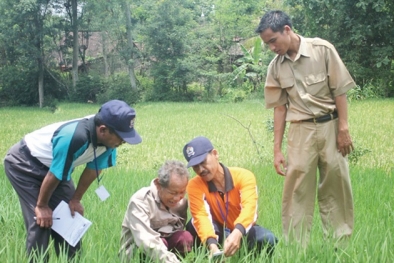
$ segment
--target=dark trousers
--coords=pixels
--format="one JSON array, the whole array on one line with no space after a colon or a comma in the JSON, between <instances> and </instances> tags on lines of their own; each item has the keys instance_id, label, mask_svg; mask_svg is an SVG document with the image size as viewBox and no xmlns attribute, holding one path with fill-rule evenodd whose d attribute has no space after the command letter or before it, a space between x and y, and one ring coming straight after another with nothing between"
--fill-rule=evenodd
<instances>
[{"instance_id":1,"label":"dark trousers","mask_svg":"<svg viewBox=\"0 0 394 263\"><path fill-rule=\"evenodd\" d=\"M249 250L257 249L255 251L258 253L266 248L269 255L273 253L275 245L278 241L274 234L269 230L262 227L258 225L254 225L245 236L246 236L246 241ZM218 243L223 244L226 237L226 234L222 225L214 221L213 220L213 225L215 230L215 234L219 237ZM195 244L200 247L201 241L192 223L191 219L186 226L186 230L190 232L194 239Z\"/></svg>"},{"instance_id":2,"label":"dark trousers","mask_svg":"<svg viewBox=\"0 0 394 263\"><path fill-rule=\"evenodd\" d=\"M50 236L54 240L55 250L58 255L63 251L67 252L69 258L73 258L76 253L80 248L80 242L74 248L68 244L60 235L50 229L40 227L34 219L35 213L35 209L41 185L48 171L47 167L39 163L38 160L31 156L26 145L21 141L13 146L8 152L4 160L5 172L14 189L18 195L24 219L25 227L27 232L26 247L28 255L32 257L31 262L34 262L34 252L38 252L35 256L41 257L43 252L47 250L50 240ZM75 191L74 183L71 180L67 182L61 182L55 190L52 195L49 202L49 206L53 211L62 200L68 203Z\"/></svg>"},{"instance_id":3,"label":"dark trousers","mask_svg":"<svg viewBox=\"0 0 394 263\"><path fill-rule=\"evenodd\" d=\"M187 231L181 230L174 233L170 236L165 238L161 238L164 244L165 244L169 251L176 253L179 253L183 258L189 251L190 253L193 243L193 236Z\"/></svg>"},{"instance_id":4,"label":"dark trousers","mask_svg":"<svg viewBox=\"0 0 394 263\"><path fill-rule=\"evenodd\" d=\"M193 241L193 237L188 231L182 230L181 230L174 232L171 236L167 237L161 237L162 242L163 242L170 252L174 253L181 261L182 256L183 257L192 250ZM145 254L140 252L140 258L139 263L157 262L152 259ZM139 250L137 247L133 248L137 251Z\"/></svg>"}]
</instances>

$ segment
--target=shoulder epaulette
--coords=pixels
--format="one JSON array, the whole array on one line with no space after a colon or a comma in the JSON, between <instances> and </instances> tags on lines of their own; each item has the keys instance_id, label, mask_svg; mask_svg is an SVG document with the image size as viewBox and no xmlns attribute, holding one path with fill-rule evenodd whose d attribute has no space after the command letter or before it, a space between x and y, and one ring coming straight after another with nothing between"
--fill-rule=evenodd
<instances>
[{"instance_id":1,"label":"shoulder epaulette","mask_svg":"<svg viewBox=\"0 0 394 263\"><path fill-rule=\"evenodd\" d=\"M326 40L319 38L313 38L312 41L312 45L317 46L325 46L331 48L334 46L329 42Z\"/></svg>"}]
</instances>

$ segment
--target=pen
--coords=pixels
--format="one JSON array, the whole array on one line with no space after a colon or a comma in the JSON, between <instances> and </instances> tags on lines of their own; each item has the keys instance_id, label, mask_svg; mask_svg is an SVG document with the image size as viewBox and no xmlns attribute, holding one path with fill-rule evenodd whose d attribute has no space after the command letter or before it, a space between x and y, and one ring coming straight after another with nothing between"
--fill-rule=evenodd
<instances>
[{"instance_id":1,"label":"pen","mask_svg":"<svg viewBox=\"0 0 394 263\"><path fill-rule=\"evenodd\" d=\"M52 218L52 220L60 220L60 218ZM34 220L37 220L36 216L35 218L34 216Z\"/></svg>"}]
</instances>

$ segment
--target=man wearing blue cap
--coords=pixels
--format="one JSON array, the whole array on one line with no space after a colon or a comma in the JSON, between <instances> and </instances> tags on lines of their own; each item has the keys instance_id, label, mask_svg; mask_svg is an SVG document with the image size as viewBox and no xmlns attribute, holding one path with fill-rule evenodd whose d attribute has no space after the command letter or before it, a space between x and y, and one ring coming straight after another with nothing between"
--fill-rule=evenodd
<instances>
[{"instance_id":1,"label":"man wearing blue cap","mask_svg":"<svg viewBox=\"0 0 394 263\"><path fill-rule=\"evenodd\" d=\"M73 258L80 247L80 242L74 247L67 244L61 236L51 230L52 222L52 212L62 200L68 203L72 215L77 212L83 215L84 209L80 201L86 190L95 179L100 180L99 175L102 169L114 166L116 161L116 148L125 142L132 144L137 144L141 142L141 138L134 128L136 113L134 109L124 102L119 100L112 100L102 105L97 114L78 119L56 123L49 125L25 135L23 139L10 148L4 160L5 171L7 176L19 197L27 233L26 246L28 254L33 262L35 252L42 253L46 251L51 237L54 241L57 255L63 250L67 251L69 258ZM86 163L76 189L71 177L74 168Z\"/></svg>"},{"instance_id":2,"label":"man wearing blue cap","mask_svg":"<svg viewBox=\"0 0 394 263\"><path fill-rule=\"evenodd\" d=\"M197 244L205 244L212 255L219 253L222 245L224 255L227 257L234 255L239 249L241 245L241 240L244 235L249 249L256 248L258 252L266 247L269 254L273 252L277 239L271 231L256 224L258 216L258 198L256 181L253 173L245 169L237 167L227 167L220 163L218 151L214 148L210 140L205 137L196 137L185 145L183 151L184 156L188 163L188 167L192 167L197 175L189 181L187 188L192 219L187 225L186 229L192 234Z\"/></svg>"}]
</instances>

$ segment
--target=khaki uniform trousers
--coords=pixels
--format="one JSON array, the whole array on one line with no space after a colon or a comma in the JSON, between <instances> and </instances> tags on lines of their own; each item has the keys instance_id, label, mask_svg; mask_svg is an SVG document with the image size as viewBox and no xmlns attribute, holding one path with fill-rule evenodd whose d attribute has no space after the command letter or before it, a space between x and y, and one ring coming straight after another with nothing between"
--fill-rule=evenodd
<instances>
[{"instance_id":1,"label":"khaki uniform trousers","mask_svg":"<svg viewBox=\"0 0 394 263\"><path fill-rule=\"evenodd\" d=\"M323 123L303 122L295 123L291 123L288 134L288 146L287 150L288 158L288 165L284 184L282 204L282 219L284 235L288 242L294 239L305 246L308 242L312 225L316 196L316 188L320 214L323 226L324 233L326 237L332 232L335 239L351 235L353 227L353 200L347 158L342 156L338 151L336 141L338 128L338 119ZM319 177L317 177L317 168L319 171Z\"/></svg>"}]
</instances>

